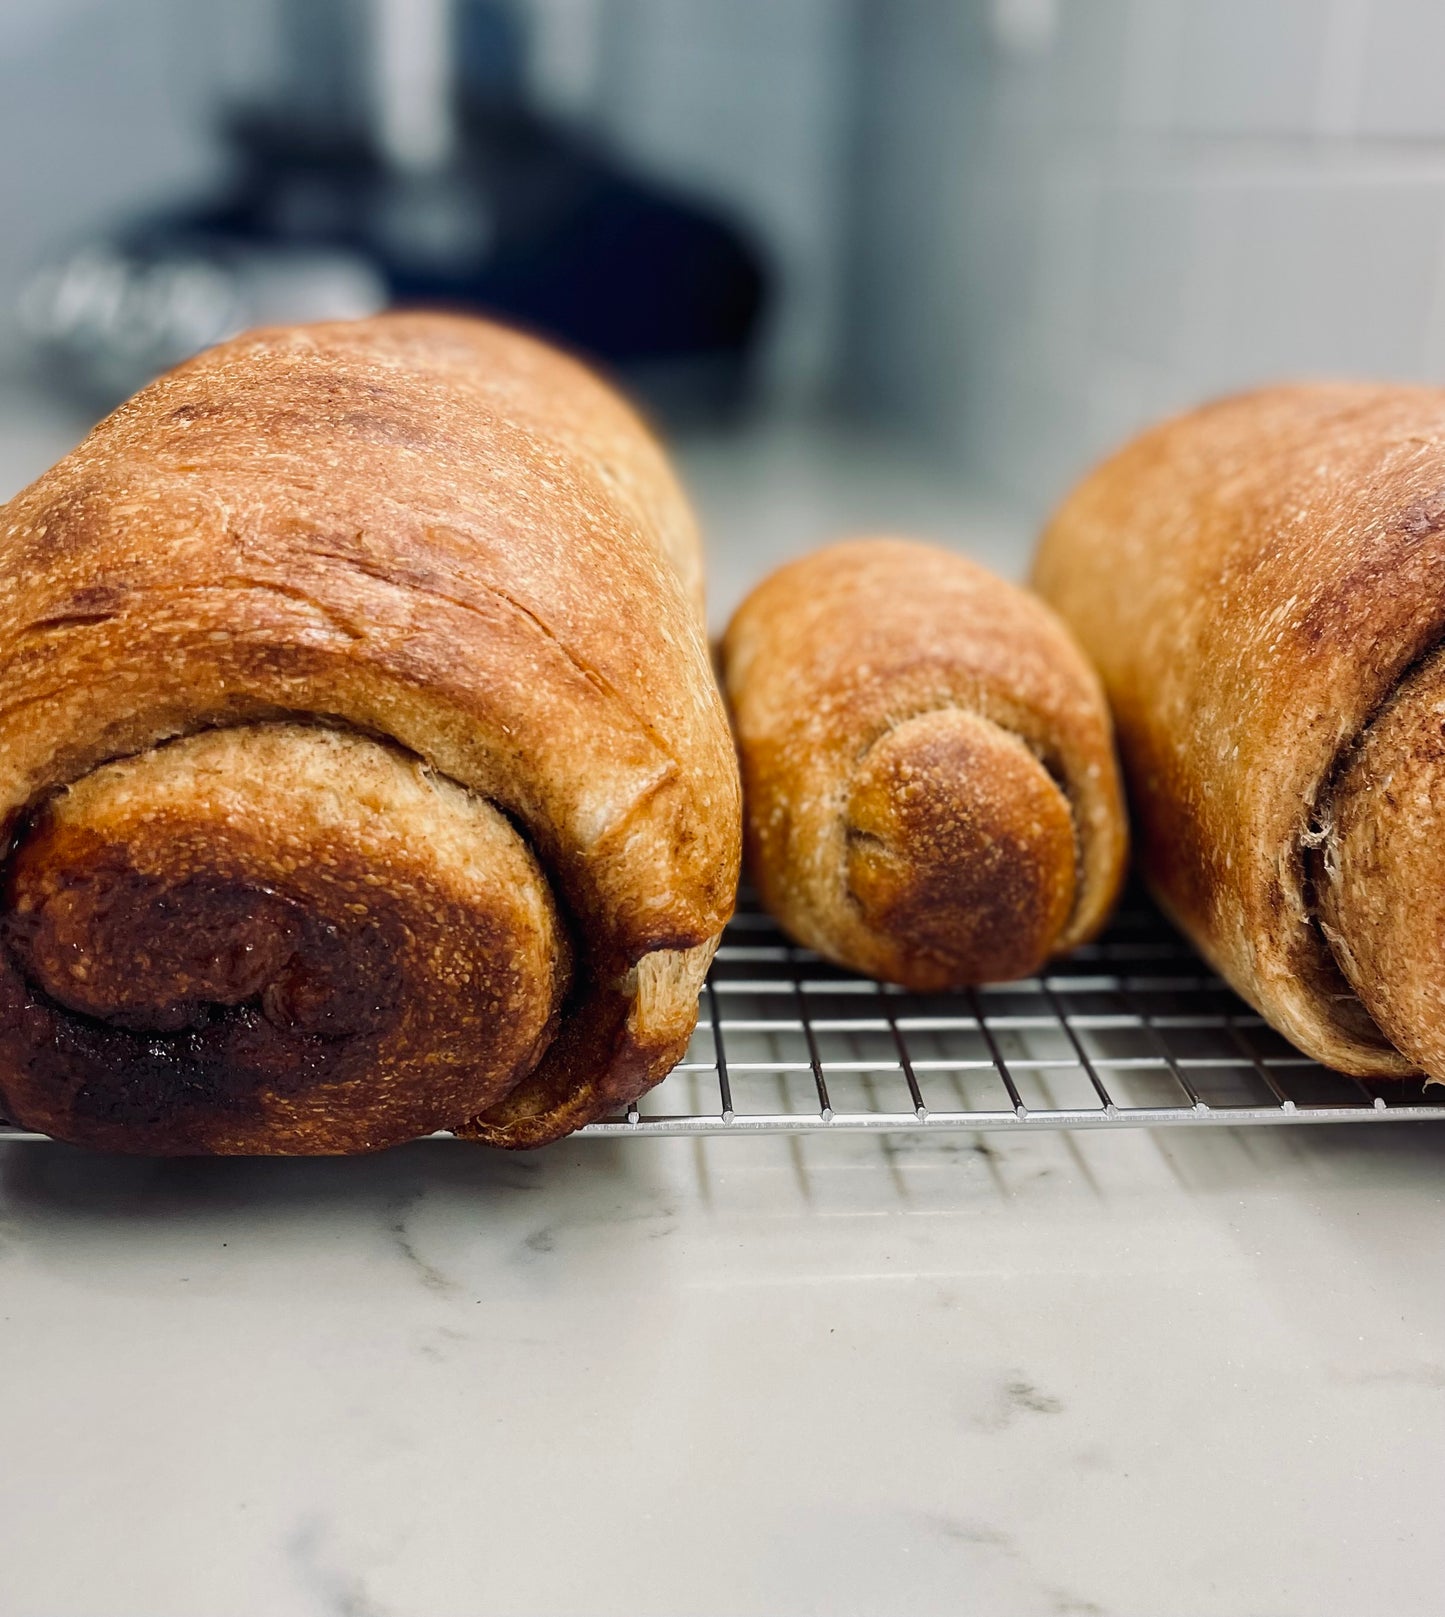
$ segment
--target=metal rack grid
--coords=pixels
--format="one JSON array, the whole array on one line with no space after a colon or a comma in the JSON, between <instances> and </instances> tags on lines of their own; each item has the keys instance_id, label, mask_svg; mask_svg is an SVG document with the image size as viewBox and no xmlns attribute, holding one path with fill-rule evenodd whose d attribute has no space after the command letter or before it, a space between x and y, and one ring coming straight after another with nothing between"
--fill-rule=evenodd
<instances>
[{"instance_id":1,"label":"metal rack grid","mask_svg":"<svg viewBox=\"0 0 1445 1617\"><path fill-rule=\"evenodd\" d=\"M1445 1089L1394 1081L1371 1084L1334 1073L1296 1051L1215 976L1140 892L1132 892L1104 935L1034 979L939 994L915 994L853 975L790 943L746 893L725 936L702 996L698 1030L684 1062L630 1111L580 1131L593 1137L841 1130L885 1131L1055 1129L1445 1120Z\"/></svg>"},{"instance_id":2,"label":"metal rack grid","mask_svg":"<svg viewBox=\"0 0 1445 1617\"><path fill-rule=\"evenodd\" d=\"M942 994L914 994L853 975L790 943L746 893L724 938L701 998L698 1029L683 1063L629 1112L585 1126L574 1138L860 1130L889 1131L1055 1129L1445 1120L1445 1090L1413 1083L1357 1081L1325 1069L1288 1045L1208 970L1141 894L1132 893L1101 939L1054 964L1042 977ZM0 1122L0 1140L41 1139Z\"/></svg>"}]
</instances>

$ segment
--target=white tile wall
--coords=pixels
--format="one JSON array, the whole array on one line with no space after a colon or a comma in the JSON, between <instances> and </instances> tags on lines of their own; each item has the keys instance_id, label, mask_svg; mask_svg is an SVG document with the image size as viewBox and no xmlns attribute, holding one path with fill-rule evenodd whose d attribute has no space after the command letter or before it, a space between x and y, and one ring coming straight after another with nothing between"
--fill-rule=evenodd
<instances>
[{"instance_id":1,"label":"white tile wall","mask_svg":"<svg viewBox=\"0 0 1445 1617\"><path fill-rule=\"evenodd\" d=\"M1371 0L1360 69L1357 114L1361 134L1419 139L1445 138L1445 97L1441 91L1441 72L1445 57L1445 6L1425 0Z\"/></svg>"},{"instance_id":2,"label":"white tile wall","mask_svg":"<svg viewBox=\"0 0 1445 1617\"><path fill-rule=\"evenodd\" d=\"M776 394L801 401L827 386L836 358L855 19L854 0L516 0L537 31L536 88L552 109L598 130L643 167L719 201L758 237L777 271L779 292L766 363ZM210 183L221 159L213 128L222 102L263 80L277 0L0 0L0 265L0 353L6 348L16 291L37 259L68 239L149 201ZM367 0L338 0L363 25Z\"/></svg>"},{"instance_id":3,"label":"white tile wall","mask_svg":"<svg viewBox=\"0 0 1445 1617\"><path fill-rule=\"evenodd\" d=\"M983 480L1041 516L1091 460L1154 417L1216 393L1285 374L1362 374L1445 381L1445 96L1438 87L1445 54L1445 0L1059 0L1053 37L1022 53L993 24L1001 0L913 0L904 8L878 4L863 85L867 139L851 302L855 395L927 435ZM939 249L951 254L944 268L927 261Z\"/></svg>"},{"instance_id":4,"label":"white tile wall","mask_svg":"<svg viewBox=\"0 0 1445 1617\"><path fill-rule=\"evenodd\" d=\"M1059 8L1056 39L1039 75L1049 81L1055 116L1062 127L1075 132L1100 132L1112 130L1123 117L1131 33L1138 27L1137 7L1132 0L1096 0L1082 5L1066 3ZM986 34L983 49L989 49Z\"/></svg>"},{"instance_id":5,"label":"white tile wall","mask_svg":"<svg viewBox=\"0 0 1445 1617\"><path fill-rule=\"evenodd\" d=\"M163 197L204 184L218 173L219 151L212 135L216 94L235 83L234 69L250 42L249 13L236 18L220 0L124 0L0 0L0 219L0 351L14 335L11 323L17 290L39 259L78 233Z\"/></svg>"},{"instance_id":6,"label":"white tile wall","mask_svg":"<svg viewBox=\"0 0 1445 1617\"><path fill-rule=\"evenodd\" d=\"M1180 130L1226 137L1263 134L1288 135L1310 130L1315 120L1332 14L1330 0L1201 0L1181 6L1172 126Z\"/></svg>"},{"instance_id":7,"label":"white tile wall","mask_svg":"<svg viewBox=\"0 0 1445 1617\"><path fill-rule=\"evenodd\" d=\"M1140 360L1168 360L1178 352L1185 329L1186 306L1197 261L1193 231L1198 192L1182 175L1154 177L1113 175L1098 190L1093 218L1084 225L1095 233L1091 282L1088 288L1089 338L1101 351Z\"/></svg>"},{"instance_id":8,"label":"white tile wall","mask_svg":"<svg viewBox=\"0 0 1445 1617\"><path fill-rule=\"evenodd\" d=\"M722 203L759 240L775 269L778 295L765 368L775 395L808 399L827 385L836 353L843 201L850 150L849 112L855 21L850 0L593 0L601 9L601 45L595 105L586 116L617 147L646 168Z\"/></svg>"},{"instance_id":9,"label":"white tile wall","mask_svg":"<svg viewBox=\"0 0 1445 1617\"><path fill-rule=\"evenodd\" d=\"M1259 375L1306 373L1373 374L1415 379L1426 374L1424 349L1445 222L1445 185L1387 174L1372 180L1341 180L1315 175L1287 175L1258 184L1236 183L1201 187L1196 200L1193 281L1179 355L1183 368L1207 392Z\"/></svg>"}]
</instances>

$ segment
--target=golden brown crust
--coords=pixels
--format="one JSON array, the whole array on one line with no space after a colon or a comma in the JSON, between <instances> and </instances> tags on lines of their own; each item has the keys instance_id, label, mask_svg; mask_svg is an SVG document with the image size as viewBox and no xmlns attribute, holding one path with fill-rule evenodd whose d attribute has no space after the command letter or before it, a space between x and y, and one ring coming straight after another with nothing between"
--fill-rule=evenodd
<instances>
[{"instance_id":1,"label":"golden brown crust","mask_svg":"<svg viewBox=\"0 0 1445 1617\"><path fill-rule=\"evenodd\" d=\"M1100 670L1113 705L1145 874L1161 900L1221 973L1300 1049L1347 1072L1388 1077L1415 1069L1410 1038L1393 1045L1356 998L1315 916L1307 859L1331 834L1331 786L1408 670L1441 640L1445 612L1445 392L1422 388L1342 384L1274 388L1220 402L1147 432L1092 474L1065 504L1046 533L1033 573L1036 585L1069 622ZM1394 811L1383 814L1349 809L1351 860L1371 814L1379 836L1394 835ZM1396 907L1414 904L1416 893L1401 888ZM1346 780L1346 803L1358 795L1361 782Z\"/></svg>"},{"instance_id":2,"label":"golden brown crust","mask_svg":"<svg viewBox=\"0 0 1445 1617\"><path fill-rule=\"evenodd\" d=\"M959 556L915 542L870 538L836 545L777 571L740 606L723 641L723 666L744 775L748 861L765 903L794 936L837 961L921 989L1024 974L1098 930L1117 893L1124 864L1125 826L1107 714L1096 679L1063 627L1040 602Z\"/></svg>"},{"instance_id":3,"label":"golden brown crust","mask_svg":"<svg viewBox=\"0 0 1445 1617\"><path fill-rule=\"evenodd\" d=\"M1445 1074L1445 883L1442 879L1442 829L1445 823L1445 659L1438 651L1404 681L1343 764L1323 806L1321 846L1311 851L1310 872L1321 928L1344 975L1379 1028L1414 1067L1438 1076Z\"/></svg>"},{"instance_id":4,"label":"golden brown crust","mask_svg":"<svg viewBox=\"0 0 1445 1617\"><path fill-rule=\"evenodd\" d=\"M79 449L0 511L0 815L11 823L116 757L146 756L169 739L225 726L243 748L272 721L301 717L334 733L383 737L482 804L538 867L578 954L559 1030L529 1078L512 1071L520 1034L497 1043L489 1092L534 1101L526 1142L506 1125L473 1120L472 1131L508 1143L540 1143L658 1080L684 1050L696 1002L673 1004L632 1047L585 1030L637 1019L638 971L650 956L711 947L730 911L738 861L738 779L701 628L699 551L691 516L661 453L630 411L587 371L541 344L475 320L413 315L247 335L166 375L101 424ZM344 1117L330 1137L320 1117L303 1140L261 1130L244 1144L171 1145L135 1127L133 1148L358 1149ZM285 789L258 783L252 812L268 825ZM549 1001L559 953L524 996L532 1007ZM585 1046L616 1067L572 1063L557 1083L563 1052ZM70 855L53 842L41 865L62 874ZM144 849L131 830L113 842L142 862ZM253 847L247 881L260 880L265 857Z\"/></svg>"},{"instance_id":5,"label":"golden brown crust","mask_svg":"<svg viewBox=\"0 0 1445 1617\"><path fill-rule=\"evenodd\" d=\"M107 1148L179 1151L367 1151L441 1129L502 1099L534 1066L555 1033L570 974L570 948L543 872L517 831L491 805L425 773L415 759L368 739L309 726L275 724L204 732L94 771L39 811L6 868L0 976L0 1058L8 1107L28 1126Z\"/></svg>"},{"instance_id":6,"label":"golden brown crust","mask_svg":"<svg viewBox=\"0 0 1445 1617\"><path fill-rule=\"evenodd\" d=\"M880 739L858 763L845 809L846 887L861 912L863 939L871 954L850 962L866 971L924 989L1026 976L1049 957L1073 912L1076 887L1076 839L1068 801L1025 744L987 719L959 710L942 710L909 720Z\"/></svg>"}]
</instances>

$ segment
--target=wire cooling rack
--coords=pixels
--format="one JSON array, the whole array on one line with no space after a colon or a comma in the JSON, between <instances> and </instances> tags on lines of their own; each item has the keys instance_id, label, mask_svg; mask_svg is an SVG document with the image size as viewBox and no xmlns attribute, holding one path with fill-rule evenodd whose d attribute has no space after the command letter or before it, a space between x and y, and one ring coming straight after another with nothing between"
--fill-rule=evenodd
<instances>
[{"instance_id":1,"label":"wire cooling rack","mask_svg":"<svg viewBox=\"0 0 1445 1617\"><path fill-rule=\"evenodd\" d=\"M684 1063L625 1115L595 1123L580 1132L591 1137L867 1129L884 1131L1054 1129L1432 1120L1445 1121L1445 1089L1395 1081L1368 1083L1340 1075L1299 1054L1214 975L1141 893L1134 892L1101 938L1029 980L938 994L917 994L855 976L792 944L746 894L724 938L702 996L698 1029Z\"/></svg>"},{"instance_id":2,"label":"wire cooling rack","mask_svg":"<svg viewBox=\"0 0 1445 1617\"><path fill-rule=\"evenodd\" d=\"M1100 940L1055 963L1043 977L946 993L914 994L853 975L790 943L746 893L728 929L701 997L698 1029L683 1063L629 1111L584 1127L574 1138L860 1130L900 1131L1110 1128L1445 1120L1445 1089L1395 1081L1370 1083L1341 1076L1299 1054L1208 970L1141 893L1133 893ZM0 1121L0 1140L40 1140Z\"/></svg>"}]
</instances>

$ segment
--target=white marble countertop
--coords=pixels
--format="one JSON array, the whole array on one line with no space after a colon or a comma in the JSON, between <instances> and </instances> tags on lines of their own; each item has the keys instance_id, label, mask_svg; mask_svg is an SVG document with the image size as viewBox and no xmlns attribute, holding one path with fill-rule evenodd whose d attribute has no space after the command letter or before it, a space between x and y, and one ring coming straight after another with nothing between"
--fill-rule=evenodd
<instances>
[{"instance_id":1,"label":"white marble countertop","mask_svg":"<svg viewBox=\"0 0 1445 1617\"><path fill-rule=\"evenodd\" d=\"M577 1141L523 1158L434 1143L363 1161L158 1164L94 1158L54 1146L0 1146L0 1614L385 1617L497 1613L945 1613L1275 1616L1438 1611L1445 1555L1430 1509L1445 1479L1445 1134L1428 1125L1039 1136ZM721 615L763 563L837 531L887 525L936 534L1017 572L1024 559L1018 527L887 448L796 425L688 447L684 457L712 531L715 611ZM0 495L41 469L76 430L64 416L0 394Z\"/></svg>"},{"instance_id":2,"label":"white marble countertop","mask_svg":"<svg viewBox=\"0 0 1445 1617\"><path fill-rule=\"evenodd\" d=\"M577 1141L525 1158L431 1142L370 1161L153 1163L91 1158L58 1146L0 1147L0 1352L5 1392L0 1499L0 1607L5 1613L385 1617L438 1613L704 1613L1297 1614L1438 1612L1445 1556L1431 1510L1445 1470L1445 1132L1394 1125L1068 1136Z\"/></svg>"}]
</instances>

